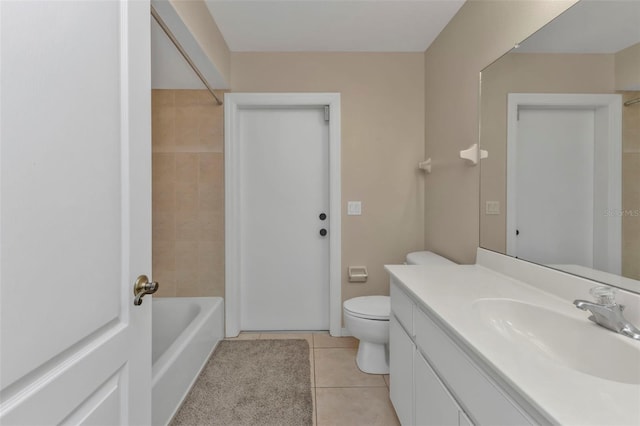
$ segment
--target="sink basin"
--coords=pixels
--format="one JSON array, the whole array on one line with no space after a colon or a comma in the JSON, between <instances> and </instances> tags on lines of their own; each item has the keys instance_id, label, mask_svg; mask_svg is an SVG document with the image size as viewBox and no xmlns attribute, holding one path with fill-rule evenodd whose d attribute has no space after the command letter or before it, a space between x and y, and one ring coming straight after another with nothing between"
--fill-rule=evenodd
<instances>
[{"instance_id":1,"label":"sink basin","mask_svg":"<svg viewBox=\"0 0 640 426\"><path fill-rule=\"evenodd\" d=\"M564 366L600 378L628 384L640 384L640 346L630 339L628 342L613 332L600 327L585 319L574 318L546 308L510 299L479 299L473 303L473 309L480 318L482 323L508 341L523 348L530 353L539 355Z\"/></svg>"}]
</instances>

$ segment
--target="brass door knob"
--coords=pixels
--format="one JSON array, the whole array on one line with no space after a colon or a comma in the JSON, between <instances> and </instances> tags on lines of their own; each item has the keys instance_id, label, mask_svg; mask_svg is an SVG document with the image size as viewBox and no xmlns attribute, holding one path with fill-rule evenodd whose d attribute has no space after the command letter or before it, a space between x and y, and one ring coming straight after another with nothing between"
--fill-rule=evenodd
<instances>
[{"instance_id":1,"label":"brass door knob","mask_svg":"<svg viewBox=\"0 0 640 426\"><path fill-rule=\"evenodd\" d=\"M147 294L153 294L158 290L159 286L158 282L150 282L146 275L140 275L136 280L134 284L134 292L133 290L135 296L134 301L134 305L137 306L141 305L143 297Z\"/></svg>"}]
</instances>

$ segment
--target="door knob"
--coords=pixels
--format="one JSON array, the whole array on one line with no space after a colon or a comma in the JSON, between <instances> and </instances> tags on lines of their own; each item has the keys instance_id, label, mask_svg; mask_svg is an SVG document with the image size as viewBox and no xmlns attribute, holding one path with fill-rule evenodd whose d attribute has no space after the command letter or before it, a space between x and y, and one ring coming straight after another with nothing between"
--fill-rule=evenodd
<instances>
[{"instance_id":1,"label":"door knob","mask_svg":"<svg viewBox=\"0 0 640 426\"><path fill-rule=\"evenodd\" d=\"M327 235L327 230L323 228L323 230L322 228L319 232L322 237L323 235L323 237Z\"/></svg>"},{"instance_id":2,"label":"door knob","mask_svg":"<svg viewBox=\"0 0 640 426\"><path fill-rule=\"evenodd\" d=\"M134 305L138 306L142 304L142 298L147 294L153 294L158 290L159 286L158 282L150 282L146 275L140 275L136 280L134 284L134 294L135 296L134 301Z\"/></svg>"}]
</instances>

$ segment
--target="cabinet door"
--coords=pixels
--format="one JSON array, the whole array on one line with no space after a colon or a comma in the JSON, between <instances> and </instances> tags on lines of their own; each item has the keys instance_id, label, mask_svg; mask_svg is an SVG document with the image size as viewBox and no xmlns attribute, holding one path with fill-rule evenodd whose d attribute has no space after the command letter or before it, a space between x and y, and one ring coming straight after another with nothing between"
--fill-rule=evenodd
<instances>
[{"instance_id":1,"label":"cabinet door","mask_svg":"<svg viewBox=\"0 0 640 426\"><path fill-rule=\"evenodd\" d=\"M413 419L413 362L414 344L408 335L399 323L395 316L391 314L390 321L390 398L402 425L410 425L414 424Z\"/></svg>"},{"instance_id":2,"label":"cabinet door","mask_svg":"<svg viewBox=\"0 0 640 426\"><path fill-rule=\"evenodd\" d=\"M458 416L459 408L447 390L435 374L427 362L418 351L415 351L414 364L414 368L415 376L414 380L415 386L415 424L423 426L433 425L436 426L458 426L459 419Z\"/></svg>"}]
</instances>

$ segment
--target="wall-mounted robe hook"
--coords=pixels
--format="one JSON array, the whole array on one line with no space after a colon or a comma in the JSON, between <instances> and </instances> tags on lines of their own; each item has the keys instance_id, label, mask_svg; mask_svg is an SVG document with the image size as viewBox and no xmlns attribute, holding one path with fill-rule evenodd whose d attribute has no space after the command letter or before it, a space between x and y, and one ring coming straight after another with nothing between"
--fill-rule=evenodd
<instances>
[{"instance_id":1,"label":"wall-mounted robe hook","mask_svg":"<svg viewBox=\"0 0 640 426\"><path fill-rule=\"evenodd\" d=\"M427 173L431 173L431 158L429 158L426 160L418 163L418 168L423 170Z\"/></svg>"},{"instance_id":2,"label":"wall-mounted robe hook","mask_svg":"<svg viewBox=\"0 0 640 426\"><path fill-rule=\"evenodd\" d=\"M470 148L460 151L460 158L467 160L473 165L477 165L479 160L483 159L488 157L488 151L484 150L480 150L478 144L473 144Z\"/></svg>"}]
</instances>

